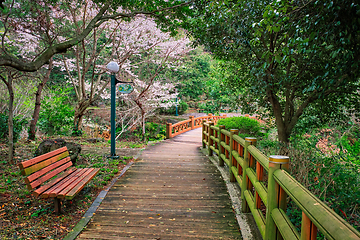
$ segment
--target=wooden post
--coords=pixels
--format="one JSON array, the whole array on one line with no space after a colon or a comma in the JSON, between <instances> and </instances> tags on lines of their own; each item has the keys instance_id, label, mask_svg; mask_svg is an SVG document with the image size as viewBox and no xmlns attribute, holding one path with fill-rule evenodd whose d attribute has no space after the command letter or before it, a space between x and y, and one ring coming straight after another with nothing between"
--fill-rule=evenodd
<instances>
[{"instance_id":1,"label":"wooden post","mask_svg":"<svg viewBox=\"0 0 360 240\"><path fill-rule=\"evenodd\" d=\"M208 116L208 121L212 121L213 119L212 115L213 117L213 114L209 113Z\"/></svg>"},{"instance_id":2,"label":"wooden post","mask_svg":"<svg viewBox=\"0 0 360 240\"><path fill-rule=\"evenodd\" d=\"M61 213L61 201L60 199L55 197L54 200L54 209L55 213Z\"/></svg>"},{"instance_id":3,"label":"wooden post","mask_svg":"<svg viewBox=\"0 0 360 240\"><path fill-rule=\"evenodd\" d=\"M302 212L302 217L301 234L301 240L316 240L317 238L317 228L313 222L312 224L312 222L304 212Z\"/></svg>"},{"instance_id":4,"label":"wooden post","mask_svg":"<svg viewBox=\"0 0 360 240\"><path fill-rule=\"evenodd\" d=\"M276 208L280 208L286 212L286 197L287 197L285 192L274 179L273 175L276 170L281 169L288 170L289 166L289 156L271 155L269 158L268 184L268 191L267 195L268 201L268 205L266 211L266 223L265 236L265 240L269 240L282 239L281 235L276 226L271 216L271 211Z\"/></svg>"},{"instance_id":5,"label":"wooden post","mask_svg":"<svg viewBox=\"0 0 360 240\"><path fill-rule=\"evenodd\" d=\"M213 150L209 147L212 146L213 146L213 139L212 141L211 136L215 135L213 134L214 130L210 127L213 126L214 126L214 122L209 122L209 130L208 145L208 152L209 156L213 156Z\"/></svg>"},{"instance_id":6,"label":"wooden post","mask_svg":"<svg viewBox=\"0 0 360 240\"><path fill-rule=\"evenodd\" d=\"M251 145L256 145L256 140L258 139L251 137L247 137L246 139L245 137L244 156L244 162L242 178L241 194L242 206L242 212L246 213L250 212L250 211L249 207L245 198L244 191L249 190L251 186L250 180L247 176L246 170L249 166L250 155L248 151L248 146Z\"/></svg>"},{"instance_id":7,"label":"wooden post","mask_svg":"<svg viewBox=\"0 0 360 240\"><path fill-rule=\"evenodd\" d=\"M238 129L231 129L230 132L230 146L229 161L229 165L230 181L235 183L236 179L232 171L232 166L234 166L234 160L232 154L232 153L234 146L233 134L237 135L239 131Z\"/></svg>"},{"instance_id":8,"label":"wooden post","mask_svg":"<svg viewBox=\"0 0 360 240\"><path fill-rule=\"evenodd\" d=\"M172 138L172 123L166 123L166 138L168 139Z\"/></svg>"},{"instance_id":9,"label":"wooden post","mask_svg":"<svg viewBox=\"0 0 360 240\"><path fill-rule=\"evenodd\" d=\"M203 135L202 140L203 140L202 143L202 148L204 149L206 148L206 144L205 144L204 140L206 140L206 135L205 130L206 132L206 126L203 124L206 123L206 120L203 120L202 123L202 137Z\"/></svg>"},{"instance_id":10,"label":"wooden post","mask_svg":"<svg viewBox=\"0 0 360 240\"><path fill-rule=\"evenodd\" d=\"M224 142L225 138L224 139L224 135L225 134L221 133L221 130L225 129L225 126L224 125L220 125L219 128L219 135L218 133L219 141L219 150L218 148L219 152L219 166L224 166L224 161L220 155L225 153L225 149L224 148L221 144L221 142Z\"/></svg>"},{"instance_id":11,"label":"wooden post","mask_svg":"<svg viewBox=\"0 0 360 240\"><path fill-rule=\"evenodd\" d=\"M195 129L194 122L194 116L189 116L190 121L191 119L190 125L192 130Z\"/></svg>"}]
</instances>

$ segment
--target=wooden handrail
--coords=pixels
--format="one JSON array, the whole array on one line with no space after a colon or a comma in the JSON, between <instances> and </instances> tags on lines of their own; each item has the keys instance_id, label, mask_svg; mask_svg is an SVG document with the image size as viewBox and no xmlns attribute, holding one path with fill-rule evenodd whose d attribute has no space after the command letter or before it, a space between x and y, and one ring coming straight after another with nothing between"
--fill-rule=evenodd
<instances>
[{"instance_id":1,"label":"wooden handrail","mask_svg":"<svg viewBox=\"0 0 360 240\"><path fill-rule=\"evenodd\" d=\"M219 119L226 118L226 113L221 116L214 116L211 114L207 114L209 115L205 116L195 118L195 117L190 115L189 120L185 120L174 124L170 123L166 123L166 137L167 139L171 138L188 131L191 130L202 127L203 120L204 121L213 121L215 124Z\"/></svg>"},{"instance_id":2,"label":"wooden handrail","mask_svg":"<svg viewBox=\"0 0 360 240\"><path fill-rule=\"evenodd\" d=\"M273 155L268 158L259 150L256 147L256 138L247 138L243 139L237 135L235 130L226 131L224 126L214 127L212 122L203 122L202 140L203 148L207 148L209 157L215 152L217 154L219 166L228 165L230 174L230 181L237 183L241 189L242 212L251 212L264 240L289 239L316 240L317 230L324 234L327 239L342 240L347 239L351 240L360 239L360 233L342 218L297 181L287 172L290 159L286 156ZM286 202L288 195L302 211L302 221L300 234L295 228L286 214ZM262 211L266 207L266 214L264 215ZM267 172L267 178L265 178L265 172Z\"/></svg>"}]
</instances>

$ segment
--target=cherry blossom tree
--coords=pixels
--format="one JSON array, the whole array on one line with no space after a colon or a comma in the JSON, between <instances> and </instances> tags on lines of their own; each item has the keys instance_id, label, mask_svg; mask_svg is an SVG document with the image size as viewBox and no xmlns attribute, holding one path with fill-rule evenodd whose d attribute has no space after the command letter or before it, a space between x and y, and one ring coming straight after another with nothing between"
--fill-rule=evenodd
<instances>
[{"instance_id":1,"label":"cherry blossom tree","mask_svg":"<svg viewBox=\"0 0 360 240\"><path fill-rule=\"evenodd\" d=\"M77 103L74 120L75 129L79 130L81 126L83 117L86 113L87 109L98 97L103 95L109 82L109 78L103 78L104 66L111 59L115 58L122 70L130 75L134 75L129 70L132 56L138 56L149 51L165 41L169 41L170 35L161 31L153 20L143 16L137 16L132 21L112 20L108 21L93 30L93 33L83 40L69 51L63 55L62 61L58 64L62 66L75 89L77 99ZM82 9L70 8L73 26L80 32L85 25L86 21L90 21L96 12L96 6L90 1L86 1L87 5ZM158 54L161 51L155 51L154 54Z\"/></svg>"},{"instance_id":2,"label":"cherry blossom tree","mask_svg":"<svg viewBox=\"0 0 360 240\"><path fill-rule=\"evenodd\" d=\"M144 61L138 61L137 64L129 65L131 67L125 71L120 71L119 75L120 79L129 79L133 81L135 86L135 90L132 94L119 96L124 103L120 109L118 118L124 132L124 123L127 119L129 120L127 126L130 127L140 124L142 127L142 133L145 137L145 122L147 118L155 114L157 109L170 107L175 104L174 100L176 97L175 90L174 92L175 86L168 80L159 75L165 68L175 68L181 65L180 59L191 50L188 39L184 37L177 40L169 38L168 40L160 43L149 53L147 52L146 56L142 55L137 56ZM133 115L129 118L129 112Z\"/></svg>"},{"instance_id":3,"label":"cherry blossom tree","mask_svg":"<svg viewBox=\"0 0 360 240\"><path fill-rule=\"evenodd\" d=\"M67 76L73 85L76 93L77 103L74 119L75 132L79 131L81 127L83 118L89 106L101 96L107 99L108 95L107 89L110 78L104 75L104 66L112 59L116 60L119 64L122 72L129 78L136 78L133 69L144 63L143 55L151 56L153 62L163 58L166 62L171 55L180 47L182 52L186 48L185 44L178 44L181 42L190 42L184 37L177 40L168 33L161 31L155 21L143 15L135 16L132 21L116 20L110 20L93 29L92 34L85 38L77 45L72 48L66 54L62 54L62 61L55 64L61 65L63 70L67 72ZM85 7L80 9L69 5L71 19L71 23L78 33L82 32L87 22L94 18L97 11L97 6L89 0L84 1ZM138 100L138 105L141 106L141 102ZM67 36L61 36L62 39Z\"/></svg>"},{"instance_id":4,"label":"cherry blossom tree","mask_svg":"<svg viewBox=\"0 0 360 240\"><path fill-rule=\"evenodd\" d=\"M0 9L1 46L0 51L0 66L8 66L24 72L31 72L36 71L49 62L50 58L56 54L63 53L83 40L89 35L92 34L94 29L100 26L105 22L111 19L116 20L124 19L128 20L140 15L152 16L160 25L162 29L166 29L175 32L177 28L186 17L193 12L189 8L189 2L185 2L180 0L172 0L166 1L154 0L108 1L102 0L96 1L96 11L93 18L85 23L81 30L71 28L67 23L71 20L67 14L63 15L58 13L68 13L68 7L83 8L87 1L81 1L59 0L55 1L49 0L34 0L30 1L22 0L4 0ZM68 37L64 39L59 39L56 35L52 35L52 40L51 44L46 44L46 40L40 38L39 49L36 55L31 59L22 58L20 53L13 50L11 45L6 44L6 40L13 37L13 33L19 28L28 24L28 34L35 36L44 31L35 24L36 21L34 17L44 11L50 11L54 13L48 17L41 20L50 25L56 25L56 33L69 32Z\"/></svg>"}]
</instances>

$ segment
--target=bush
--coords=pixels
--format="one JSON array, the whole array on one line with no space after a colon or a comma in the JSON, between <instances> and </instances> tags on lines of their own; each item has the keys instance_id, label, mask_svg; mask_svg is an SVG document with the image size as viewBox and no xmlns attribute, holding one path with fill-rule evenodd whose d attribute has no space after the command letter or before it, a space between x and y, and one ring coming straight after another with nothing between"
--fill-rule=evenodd
<instances>
[{"instance_id":1,"label":"bush","mask_svg":"<svg viewBox=\"0 0 360 240\"><path fill-rule=\"evenodd\" d=\"M332 209L356 228L360 231L360 224L357 219L359 214L358 204L360 201L360 192L358 188L360 184L360 165L353 161L354 156L349 152L335 151L330 154L326 152L322 152L318 147L319 140L325 138L318 129L308 129L308 134L295 134L290 138L290 142L288 147L289 151L290 163L290 174L298 181ZM257 146L265 155L270 155L278 152L281 146L277 140L267 135L262 140L258 141ZM300 228L301 220L298 209L291 200L287 210L291 220L296 227ZM337 134L334 130L331 134L335 135ZM335 136L329 136L330 139Z\"/></svg>"},{"instance_id":2,"label":"bush","mask_svg":"<svg viewBox=\"0 0 360 240\"><path fill-rule=\"evenodd\" d=\"M46 96L42 102L40 114L39 115L38 126L41 131L49 135L56 135L54 134L63 135L68 135L73 127L74 108L70 105L70 101L68 95L69 89L64 90L60 89L52 92L51 96Z\"/></svg>"},{"instance_id":3,"label":"bush","mask_svg":"<svg viewBox=\"0 0 360 240\"><path fill-rule=\"evenodd\" d=\"M0 141L7 141L8 135L8 114L6 113L0 113ZM27 120L23 119L22 119L18 116L13 118L13 122L14 126L13 125L14 139L14 143L18 141L20 137L20 132L21 134L24 125L27 124Z\"/></svg>"},{"instance_id":4,"label":"bush","mask_svg":"<svg viewBox=\"0 0 360 240\"><path fill-rule=\"evenodd\" d=\"M255 137L259 138L264 136L264 132L261 132L262 129L260 124L257 120L248 118L249 117L231 117L229 118L221 119L217 122L217 126L222 125L224 125L226 130L234 129L238 129L239 131L239 136L243 138L248 137Z\"/></svg>"},{"instance_id":5,"label":"bush","mask_svg":"<svg viewBox=\"0 0 360 240\"><path fill-rule=\"evenodd\" d=\"M178 114L180 115L184 113L185 113L188 108L188 104L184 101L180 101L178 104ZM160 111L161 114L175 115L176 113L176 106L173 106L169 108L161 108Z\"/></svg>"},{"instance_id":6,"label":"bush","mask_svg":"<svg viewBox=\"0 0 360 240\"><path fill-rule=\"evenodd\" d=\"M135 136L139 138L140 139L145 139L149 141L151 141L162 140L166 138L166 125L154 123L152 122L147 122L145 125L146 130L145 131L145 136L143 136L142 132L142 128L141 126L137 127L135 131L133 132Z\"/></svg>"}]
</instances>

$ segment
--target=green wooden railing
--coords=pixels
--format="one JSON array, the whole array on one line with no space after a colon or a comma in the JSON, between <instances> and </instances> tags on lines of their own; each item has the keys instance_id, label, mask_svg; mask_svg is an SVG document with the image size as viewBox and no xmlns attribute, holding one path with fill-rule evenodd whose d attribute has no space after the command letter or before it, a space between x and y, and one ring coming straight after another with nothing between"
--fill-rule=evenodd
<instances>
[{"instance_id":1,"label":"green wooden railing","mask_svg":"<svg viewBox=\"0 0 360 240\"><path fill-rule=\"evenodd\" d=\"M202 139L203 148L207 148L209 156L212 156L214 152L217 154L220 166L228 166L230 174L230 181L237 183L241 190L242 211L246 213L251 212L263 238L267 240L286 239L317 240L318 229L327 239L342 240L360 240L360 233L292 177L287 171L289 167L289 157L285 156L273 155L268 158L256 148L256 138L247 138L243 139L237 135L238 130L234 130L226 131L224 126L215 127L213 122L207 122L203 124ZM287 199L289 196L302 211L301 233L297 231L286 214Z\"/></svg>"},{"instance_id":2,"label":"green wooden railing","mask_svg":"<svg viewBox=\"0 0 360 240\"><path fill-rule=\"evenodd\" d=\"M226 113L221 116L214 116L211 114L207 114L209 115L205 116L195 118L195 117L190 115L189 120L185 120L177 123L173 125L172 123L167 123L166 126L166 138L171 138L176 136L187 131L202 127L202 123L206 121L210 121L210 120L216 123L219 119L226 118Z\"/></svg>"}]
</instances>

